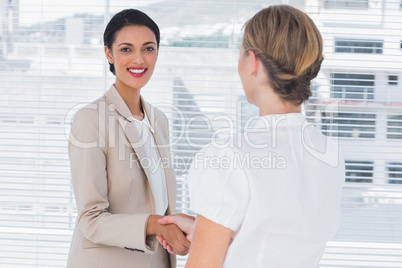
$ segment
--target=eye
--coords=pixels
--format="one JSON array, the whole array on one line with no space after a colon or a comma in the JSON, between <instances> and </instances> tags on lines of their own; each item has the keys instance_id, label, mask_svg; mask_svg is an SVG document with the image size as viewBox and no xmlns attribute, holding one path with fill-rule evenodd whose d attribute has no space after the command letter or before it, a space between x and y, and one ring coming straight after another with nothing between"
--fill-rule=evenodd
<instances>
[{"instance_id":1,"label":"eye","mask_svg":"<svg viewBox=\"0 0 402 268\"><path fill-rule=\"evenodd\" d=\"M150 51L150 52L155 50L155 48L153 47L146 47L145 49L146 51Z\"/></svg>"},{"instance_id":2,"label":"eye","mask_svg":"<svg viewBox=\"0 0 402 268\"><path fill-rule=\"evenodd\" d=\"M128 48L123 48L122 47L121 52L128 52L131 50Z\"/></svg>"}]
</instances>

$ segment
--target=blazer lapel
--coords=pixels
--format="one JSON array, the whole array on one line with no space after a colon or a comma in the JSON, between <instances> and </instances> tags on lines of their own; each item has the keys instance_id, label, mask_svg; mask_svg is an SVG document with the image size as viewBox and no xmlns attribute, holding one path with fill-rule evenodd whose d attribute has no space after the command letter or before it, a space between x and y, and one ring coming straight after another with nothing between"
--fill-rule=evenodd
<instances>
[{"instance_id":1,"label":"blazer lapel","mask_svg":"<svg viewBox=\"0 0 402 268\"><path fill-rule=\"evenodd\" d=\"M155 116L155 109L150 104L143 100L141 95L141 102L145 112L154 131L154 138L165 172L169 206L168 204L168 214L174 213L176 200L176 184L175 175L173 169L173 164L170 157L169 142L166 137L168 137L167 132L170 131L160 124L158 123L157 116ZM134 118L128 108L126 104L116 89L113 84L105 94L105 97L109 100L110 104L107 108L111 110L115 109L121 116L118 121L137 156L142 167L146 175L149 181L152 175L150 169L143 166L141 159L147 157L143 148L142 143L134 122ZM155 204L152 205L155 209Z\"/></svg>"},{"instance_id":2,"label":"blazer lapel","mask_svg":"<svg viewBox=\"0 0 402 268\"><path fill-rule=\"evenodd\" d=\"M148 180L150 180L151 176L152 176L150 168L144 168L141 159L145 158L146 156L141 139L140 135L139 135L134 122L134 118L126 104L116 89L113 84L105 94L105 96L110 102L108 109L111 110L115 110L121 115L117 120L122 128L131 146L135 152L139 160L141 166ZM155 204L153 204L153 208L155 209Z\"/></svg>"},{"instance_id":3,"label":"blazer lapel","mask_svg":"<svg viewBox=\"0 0 402 268\"><path fill-rule=\"evenodd\" d=\"M134 122L130 122L125 119L121 118L119 118L119 122L122 127L124 131L126 136L135 152L144 171L149 181L151 177L152 176L151 171L149 168L145 167L141 164L144 162L140 160L143 159L148 156L146 155L144 150L144 146L139 135Z\"/></svg>"}]
</instances>

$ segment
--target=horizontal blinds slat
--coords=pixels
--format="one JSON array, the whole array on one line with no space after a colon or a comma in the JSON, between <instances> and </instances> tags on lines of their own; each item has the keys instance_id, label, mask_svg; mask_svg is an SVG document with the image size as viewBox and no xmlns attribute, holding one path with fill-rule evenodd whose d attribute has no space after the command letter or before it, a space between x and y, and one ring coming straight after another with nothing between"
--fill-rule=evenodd
<instances>
[{"instance_id":1,"label":"horizontal blinds slat","mask_svg":"<svg viewBox=\"0 0 402 268\"><path fill-rule=\"evenodd\" d=\"M94 36L93 44L68 44L62 28L66 23L50 19L69 10L72 4L53 0L36 6L25 2L20 11L21 26L16 21L10 25L21 29L14 31L13 50L5 59L0 57L0 140L0 247L1 255L7 254L7 258L0 257L0 266L39 267L65 267L71 231L75 223L76 211L70 184L67 150L67 138L72 112L65 118L70 108L76 104L92 101L102 95L115 78L108 73L101 37L105 25L103 18L109 18L103 2L91 0L75 5L70 18L76 10L91 9L92 18L83 18L82 34ZM401 6L399 1L339 1L287 1L291 4L308 11L323 35L325 59L320 73L313 83L313 96L304 108L308 118L329 136L342 136L336 139L347 161L347 177L342 204L343 217L340 231L328 247L319 267L402 267L402 260L393 258L402 252L401 224L402 160L400 153L402 134L402 73L399 65L402 59L400 23ZM163 2L145 6L150 1L137 1L129 7L137 5L155 19L161 28L162 40L158 62L153 79L142 92L145 98L155 104L173 104L186 115L184 122L176 113L162 106L170 121L170 132L172 139L185 131L193 142L208 143L208 136L197 135L201 126L187 124L190 117L201 116L211 119L212 132L229 126L222 120L213 121L213 117L226 114L235 122L234 132L238 131L248 117L259 114L256 109L246 104L237 73L238 48L240 44L242 23L267 3L263 1L208 1L185 1ZM178 182L177 211L190 212L186 176L192 157L200 149L192 147L183 139L172 147ZM42 253L54 247L54 243L44 246L47 240L40 237L25 238L27 232L70 230L68 235L63 236L64 246L58 254ZM41 23L38 37L25 37L29 33L34 34L36 30L28 25L27 20L36 16ZM29 231L21 226L29 223L30 217L38 217L34 224L46 226ZM112 13L128 7L126 2L110 1ZM334 100L338 101L336 114L322 116L329 106ZM71 217L50 210L66 206L71 213ZM0 20L0 33L8 35L8 26ZM10 233L1 229L14 224L21 227ZM23 196L33 206L30 212L25 211ZM367 242L384 241L380 246L364 247ZM172 47L173 44L185 46L184 42L190 42L196 47ZM342 53L335 50L364 51L369 53ZM7 16L8 12L0 7L0 18ZM17 240L3 239L10 234L18 236ZM7 210L14 206L20 210L21 214ZM176 75L184 85L174 85ZM183 266L185 258L179 257L179 267ZM22 61L29 62L29 67L18 65ZM35 257L27 248L39 252ZM55 37L47 41L49 33ZM4 47L4 42L0 39L0 48ZM28 241L33 244L29 246L22 245ZM181 14L171 16L179 9ZM44 190L35 194L35 188ZM64 260L58 261L55 256L59 256ZM383 249L396 251L386 253ZM363 83L374 83L370 87ZM349 42L341 45L335 42ZM14 242L20 246L11 247Z\"/></svg>"}]
</instances>

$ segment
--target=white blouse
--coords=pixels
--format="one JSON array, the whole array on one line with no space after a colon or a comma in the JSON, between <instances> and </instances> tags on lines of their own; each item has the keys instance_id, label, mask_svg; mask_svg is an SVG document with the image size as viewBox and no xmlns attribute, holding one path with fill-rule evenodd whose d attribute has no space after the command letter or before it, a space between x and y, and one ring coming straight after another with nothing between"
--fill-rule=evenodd
<instances>
[{"instance_id":1,"label":"white blouse","mask_svg":"<svg viewBox=\"0 0 402 268\"><path fill-rule=\"evenodd\" d=\"M344 162L336 144L307 122L301 113L261 116L254 129L243 134L224 141L227 145L211 144L199 152L194 159L189 175L190 209L212 221L234 231L233 239L229 247L224 264L228 268L260 267L285 268L309 268L318 266L327 241L336 233L340 222L340 202L345 175Z\"/></svg>"},{"instance_id":2,"label":"white blouse","mask_svg":"<svg viewBox=\"0 0 402 268\"><path fill-rule=\"evenodd\" d=\"M165 215L168 205L168 201L166 181L165 173L163 168L159 165L160 161L160 155L157 149L156 143L153 135L154 131L151 125L147 116L146 112L144 112L144 117L141 121L133 117L137 130L142 142L144 151L148 159L142 159L144 165L152 171L152 175L149 179L151 189L153 194L155 205L155 213L158 215Z\"/></svg>"}]
</instances>

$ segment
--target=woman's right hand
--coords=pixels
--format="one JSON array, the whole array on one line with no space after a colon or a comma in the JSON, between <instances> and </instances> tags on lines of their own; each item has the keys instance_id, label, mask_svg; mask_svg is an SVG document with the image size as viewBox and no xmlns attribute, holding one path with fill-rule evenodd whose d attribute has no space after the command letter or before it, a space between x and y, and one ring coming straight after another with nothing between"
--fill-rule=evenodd
<instances>
[{"instance_id":1,"label":"woman's right hand","mask_svg":"<svg viewBox=\"0 0 402 268\"><path fill-rule=\"evenodd\" d=\"M192 242L195 224L195 218L191 216L183 214L179 214L175 215L170 215L166 216L161 219L158 220L158 223L165 225L168 224L174 224L178 226L185 234L187 239L191 242Z\"/></svg>"},{"instance_id":2,"label":"woman's right hand","mask_svg":"<svg viewBox=\"0 0 402 268\"><path fill-rule=\"evenodd\" d=\"M150 215L148 219L147 230L146 229L147 235L155 235L164 239L172 249L172 253L183 256L188 254L191 242L186 238L184 232L175 224L171 224L163 225L157 222L164 217L157 215Z\"/></svg>"}]
</instances>

